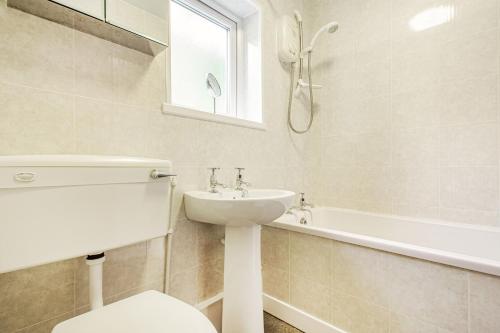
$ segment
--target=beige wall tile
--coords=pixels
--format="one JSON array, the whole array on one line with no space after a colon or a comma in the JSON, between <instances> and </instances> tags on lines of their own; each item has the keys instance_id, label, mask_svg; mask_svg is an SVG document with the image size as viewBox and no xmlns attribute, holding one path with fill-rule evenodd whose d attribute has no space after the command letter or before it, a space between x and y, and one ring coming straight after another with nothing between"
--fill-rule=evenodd
<instances>
[{"instance_id":1,"label":"beige wall tile","mask_svg":"<svg viewBox=\"0 0 500 333\"><path fill-rule=\"evenodd\" d=\"M441 186L440 192L441 204L443 207L455 209L486 210L498 210L498 167L450 167L448 168L441 168L441 174L440 178Z\"/></svg>"},{"instance_id":2,"label":"beige wall tile","mask_svg":"<svg viewBox=\"0 0 500 333\"><path fill-rule=\"evenodd\" d=\"M268 266L274 269L280 269L285 271L289 271L290 251L290 232L286 230L268 227L263 227L261 236L262 256L262 262L263 266Z\"/></svg>"},{"instance_id":3,"label":"beige wall tile","mask_svg":"<svg viewBox=\"0 0 500 333\"><path fill-rule=\"evenodd\" d=\"M399 204L395 203L393 206L393 214L403 216L412 216L410 217L429 219L437 220L441 218L439 206L424 206L416 205L412 203L404 204Z\"/></svg>"},{"instance_id":4,"label":"beige wall tile","mask_svg":"<svg viewBox=\"0 0 500 333\"><path fill-rule=\"evenodd\" d=\"M390 318L390 332L393 333L445 333L446 331L442 330L437 327L422 321L414 319L410 317L396 313L391 313Z\"/></svg>"},{"instance_id":5,"label":"beige wall tile","mask_svg":"<svg viewBox=\"0 0 500 333\"><path fill-rule=\"evenodd\" d=\"M396 205L406 205L414 207L439 207L439 168L435 167L410 167L392 168L393 202Z\"/></svg>"},{"instance_id":6,"label":"beige wall tile","mask_svg":"<svg viewBox=\"0 0 500 333\"><path fill-rule=\"evenodd\" d=\"M389 321L390 315L388 310L373 303L367 302L361 299L336 292L332 293L332 313L333 323L340 328L352 333L361 332L371 333L380 332L389 332Z\"/></svg>"},{"instance_id":7,"label":"beige wall tile","mask_svg":"<svg viewBox=\"0 0 500 333\"><path fill-rule=\"evenodd\" d=\"M383 61L377 62L370 62L358 64L357 69L359 78L357 84L356 91L359 95L367 98L386 95L390 94L391 82L391 63L388 58Z\"/></svg>"},{"instance_id":8,"label":"beige wall tile","mask_svg":"<svg viewBox=\"0 0 500 333\"><path fill-rule=\"evenodd\" d=\"M218 260L207 262L202 262L197 271L198 295L197 302L200 302L214 296L223 291L224 273L224 259L216 259Z\"/></svg>"},{"instance_id":9,"label":"beige wall tile","mask_svg":"<svg viewBox=\"0 0 500 333\"><path fill-rule=\"evenodd\" d=\"M351 98L347 92L337 101L332 99L333 89L329 89L329 87L325 87L324 95L327 97L322 105L326 109L325 119L320 121L324 124L322 128L323 131L322 136L330 136L344 134L356 134L374 132L378 132L389 129L391 124L391 113L390 98L386 95L369 98L354 96ZM342 81L345 77L335 77L334 80L338 81ZM328 110L330 102L334 106L332 110ZM348 89L355 89L353 87Z\"/></svg>"},{"instance_id":10,"label":"beige wall tile","mask_svg":"<svg viewBox=\"0 0 500 333\"><path fill-rule=\"evenodd\" d=\"M476 273L470 273L470 332L482 332L486 333L499 331L500 325L500 318L498 314L500 310L500 279L497 277Z\"/></svg>"},{"instance_id":11,"label":"beige wall tile","mask_svg":"<svg viewBox=\"0 0 500 333\"><path fill-rule=\"evenodd\" d=\"M468 280L467 273L462 270L442 265L391 254L384 254L384 260L385 270L388 274L386 281L386 289L389 293L389 306L391 310L426 322L453 332L467 332L468 286Z\"/></svg>"},{"instance_id":12,"label":"beige wall tile","mask_svg":"<svg viewBox=\"0 0 500 333\"><path fill-rule=\"evenodd\" d=\"M283 270L272 267L273 266L263 265L262 272L263 285L263 289L264 293L289 303L290 297L290 275L289 270Z\"/></svg>"},{"instance_id":13,"label":"beige wall tile","mask_svg":"<svg viewBox=\"0 0 500 333\"><path fill-rule=\"evenodd\" d=\"M111 140L113 129L113 107L112 103L92 99L82 98L77 98L75 102L75 134L76 148L79 152L91 154L104 154L112 152L112 145Z\"/></svg>"},{"instance_id":14,"label":"beige wall tile","mask_svg":"<svg viewBox=\"0 0 500 333\"><path fill-rule=\"evenodd\" d=\"M201 157L203 153L202 147L201 136L199 128L201 122L194 120L162 115L160 112L152 112L149 127L150 135L147 150L148 154L152 156L160 156L171 159L175 164L175 168L189 166L191 167L200 165L202 160ZM202 165L208 168L214 164L207 163Z\"/></svg>"},{"instance_id":15,"label":"beige wall tile","mask_svg":"<svg viewBox=\"0 0 500 333\"><path fill-rule=\"evenodd\" d=\"M15 332L22 333L51 333L53 328L59 323L69 319L73 317L74 313L72 311L52 319L27 327Z\"/></svg>"},{"instance_id":16,"label":"beige wall tile","mask_svg":"<svg viewBox=\"0 0 500 333\"><path fill-rule=\"evenodd\" d=\"M331 253L332 242L327 239L294 232L290 232L290 271L292 276L297 276L325 287L330 287L330 283L332 276L331 260L332 251Z\"/></svg>"},{"instance_id":17,"label":"beige wall tile","mask_svg":"<svg viewBox=\"0 0 500 333\"><path fill-rule=\"evenodd\" d=\"M204 263L215 260L223 260L224 256L224 246L221 241L224 239L224 234L225 232L224 227L219 226L205 223L197 223L197 244L198 258L199 262Z\"/></svg>"},{"instance_id":18,"label":"beige wall tile","mask_svg":"<svg viewBox=\"0 0 500 333\"><path fill-rule=\"evenodd\" d=\"M0 275L0 293L2 296L0 304L0 332L12 332L44 321L49 320L73 311L74 303L74 281L75 263L74 259L55 263Z\"/></svg>"},{"instance_id":19,"label":"beige wall tile","mask_svg":"<svg viewBox=\"0 0 500 333\"><path fill-rule=\"evenodd\" d=\"M165 238L157 238L147 242L147 250L146 273L146 280L148 284L155 281L162 281L165 276L165 257L166 251L165 247L166 243Z\"/></svg>"},{"instance_id":20,"label":"beige wall tile","mask_svg":"<svg viewBox=\"0 0 500 333\"><path fill-rule=\"evenodd\" d=\"M125 291L104 299L104 303L105 305L113 303L147 291L152 290L163 292L164 288L163 280L156 281L150 282L135 288L129 289Z\"/></svg>"},{"instance_id":21,"label":"beige wall tile","mask_svg":"<svg viewBox=\"0 0 500 333\"><path fill-rule=\"evenodd\" d=\"M498 226L500 221L499 218L499 214L497 210L493 210L489 211L487 210L465 209L457 209L442 207L439 213L441 219L461 223L473 224L486 225Z\"/></svg>"},{"instance_id":22,"label":"beige wall tile","mask_svg":"<svg viewBox=\"0 0 500 333\"><path fill-rule=\"evenodd\" d=\"M81 96L103 99L111 101L113 97L113 43L104 40L89 34L75 30L75 92Z\"/></svg>"},{"instance_id":23,"label":"beige wall tile","mask_svg":"<svg viewBox=\"0 0 500 333\"><path fill-rule=\"evenodd\" d=\"M382 252L345 243L335 242L333 246L333 273L332 288L334 292L357 297L385 307L389 306L389 294L387 282L387 273L384 266L383 259L384 254Z\"/></svg>"},{"instance_id":24,"label":"beige wall tile","mask_svg":"<svg viewBox=\"0 0 500 333\"><path fill-rule=\"evenodd\" d=\"M160 109L161 103L165 101L165 54L163 53L155 57L124 47L115 44L113 48L113 65L112 69L113 77L113 101L117 103L149 107Z\"/></svg>"},{"instance_id":25,"label":"beige wall tile","mask_svg":"<svg viewBox=\"0 0 500 333\"><path fill-rule=\"evenodd\" d=\"M498 83L496 75L488 75L483 77L471 78L467 80L454 82L448 85L440 86L437 90L438 98L429 100L439 109L434 111L439 117L441 126L455 125L497 121L498 114L498 100L497 95Z\"/></svg>"},{"instance_id":26,"label":"beige wall tile","mask_svg":"<svg viewBox=\"0 0 500 333\"><path fill-rule=\"evenodd\" d=\"M206 309L203 311L204 313L214 326L216 329L218 333L222 333L222 313L223 301L221 300L211 305Z\"/></svg>"},{"instance_id":27,"label":"beige wall tile","mask_svg":"<svg viewBox=\"0 0 500 333\"><path fill-rule=\"evenodd\" d=\"M106 261L103 267L103 295L105 299L120 293L140 286L146 283L147 249L147 242L137 244L113 250L106 252Z\"/></svg>"},{"instance_id":28,"label":"beige wall tile","mask_svg":"<svg viewBox=\"0 0 500 333\"><path fill-rule=\"evenodd\" d=\"M331 289L327 286L320 284L313 280L309 280L300 275L294 275L292 274L290 278L290 304L306 312L323 320L327 321L331 321L331 301L330 294Z\"/></svg>"},{"instance_id":29,"label":"beige wall tile","mask_svg":"<svg viewBox=\"0 0 500 333\"><path fill-rule=\"evenodd\" d=\"M0 84L0 126L0 151L4 154L57 153L70 153L74 151L73 123L74 115L74 101L72 96L55 93L9 84Z\"/></svg>"},{"instance_id":30,"label":"beige wall tile","mask_svg":"<svg viewBox=\"0 0 500 333\"><path fill-rule=\"evenodd\" d=\"M439 102L444 99L436 87L423 87L425 88L410 90L405 92L393 94L391 107L392 109L392 117L393 125L395 129L426 127L433 127L439 124L441 108L441 104L447 104Z\"/></svg>"},{"instance_id":31,"label":"beige wall tile","mask_svg":"<svg viewBox=\"0 0 500 333\"><path fill-rule=\"evenodd\" d=\"M196 267L198 264L197 237L197 224L186 220L181 220L177 222L175 234L173 235L172 246L172 264L171 270L173 274L181 273L183 271Z\"/></svg>"},{"instance_id":32,"label":"beige wall tile","mask_svg":"<svg viewBox=\"0 0 500 333\"><path fill-rule=\"evenodd\" d=\"M2 42L0 46L0 81L25 85L50 90L69 93L74 92L74 74L73 49L74 31L69 27L51 22L14 9L8 8L3 1L0 7L0 38Z\"/></svg>"},{"instance_id":33,"label":"beige wall tile","mask_svg":"<svg viewBox=\"0 0 500 333\"><path fill-rule=\"evenodd\" d=\"M454 82L457 80L463 80L475 77L480 77L497 73L498 65L498 31L496 30L488 30L469 37L452 41L445 45L444 56L442 66L440 73L442 75L440 81L445 82Z\"/></svg>"},{"instance_id":34,"label":"beige wall tile","mask_svg":"<svg viewBox=\"0 0 500 333\"><path fill-rule=\"evenodd\" d=\"M198 301L198 293L197 289L198 285L198 266L190 269L184 270L178 273L172 274L170 282L170 290L169 295L170 295L190 304L195 305Z\"/></svg>"},{"instance_id":35,"label":"beige wall tile","mask_svg":"<svg viewBox=\"0 0 500 333\"><path fill-rule=\"evenodd\" d=\"M431 166L438 167L439 147L439 132L437 128L416 128L414 129L394 130L392 140L393 149L392 156L392 162L395 167L411 166L414 167Z\"/></svg>"},{"instance_id":36,"label":"beige wall tile","mask_svg":"<svg viewBox=\"0 0 500 333\"><path fill-rule=\"evenodd\" d=\"M456 126L443 128L440 134L440 159L441 166L491 166L498 165L499 156L498 139L498 124L495 122L486 124L463 126Z\"/></svg>"}]
</instances>

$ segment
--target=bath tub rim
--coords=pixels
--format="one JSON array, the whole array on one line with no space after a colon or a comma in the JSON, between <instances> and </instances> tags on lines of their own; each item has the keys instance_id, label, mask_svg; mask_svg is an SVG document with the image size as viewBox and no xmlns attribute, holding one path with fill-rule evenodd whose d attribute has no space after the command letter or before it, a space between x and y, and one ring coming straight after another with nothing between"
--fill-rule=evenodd
<instances>
[{"instance_id":1,"label":"bath tub rim","mask_svg":"<svg viewBox=\"0 0 500 333\"><path fill-rule=\"evenodd\" d=\"M493 275L500 276L500 261L448 251L436 249L429 247L415 245L403 242L355 233L308 225L294 224L288 222L284 222L282 217L267 226L302 233L356 245L424 260L446 265L479 272ZM348 209L344 209L331 207L315 207L314 211L325 210L330 210L338 212L350 213L402 220L410 222L455 227L463 229L469 229L500 233L500 229L492 226L475 225L436 220L405 217L395 215L372 213Z\"/></svg>"}]
</instances>

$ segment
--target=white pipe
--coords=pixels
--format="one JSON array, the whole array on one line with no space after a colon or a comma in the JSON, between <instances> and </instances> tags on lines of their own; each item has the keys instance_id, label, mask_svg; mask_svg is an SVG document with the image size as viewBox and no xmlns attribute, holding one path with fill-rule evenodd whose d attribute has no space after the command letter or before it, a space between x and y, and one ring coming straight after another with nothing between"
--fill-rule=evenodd
<instances>
[{"instance_id":1,"label":"white pipe","mask_svg":"<svg viewBox=\"0 0 500 333\"><path fill-rule=\"evenodd\" d=\"M95 310L103 307L103 264L105 260L104 255L102 258L94 259L87 259L86 263L89 267L89 296L90 306L91 310Z\"/></svg>"},{"instance_id":2,"label":"white pipe","mask_svg":"<svg viewBox=\"0 0 500 333\"><path fill-rule=\"evenodd\" d=\"M167 294L170 292L170 287L171 265L171 259L172 243L172 239L173 233L168 233L165 239L166 240L165 251L165 268L164 289L164 293Z\"/></svg>"},{"instance_id":3,"label":"white pipe","mask_svg":"<svg viewBox=\"0 0 500 333\"><path fill-rule=\"evenodd\" d=\"M174 191L177 184L175 176L170 176L170 188L171 188L169 196L169 225L166 238L165 239L165 266L164 289L164 293L167 294L170 292L170 286L171 266L172 246L172 242L173 234L175 230L176 220L173 214L173 205Z\"/></svg>"}]
</instances>

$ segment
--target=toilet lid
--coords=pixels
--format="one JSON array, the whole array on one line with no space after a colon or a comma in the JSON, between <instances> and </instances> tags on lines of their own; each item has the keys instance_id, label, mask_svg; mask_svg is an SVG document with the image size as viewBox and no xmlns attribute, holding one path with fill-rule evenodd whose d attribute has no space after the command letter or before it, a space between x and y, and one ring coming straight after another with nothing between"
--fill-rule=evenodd
<instances>
[{"instance_id":1,"label":"toilet lid","mask_svg":"<svg viewBox=\"0 0 500 333\"><path fill-rule=\"evenodd\" d=\"M193 307L179 300L156 291L148 291L140 294L106 306L100 309L86 313L61 323L54 328L52 333L217 333L210 321L200 312Z\"/></svg>"}]
</instances>

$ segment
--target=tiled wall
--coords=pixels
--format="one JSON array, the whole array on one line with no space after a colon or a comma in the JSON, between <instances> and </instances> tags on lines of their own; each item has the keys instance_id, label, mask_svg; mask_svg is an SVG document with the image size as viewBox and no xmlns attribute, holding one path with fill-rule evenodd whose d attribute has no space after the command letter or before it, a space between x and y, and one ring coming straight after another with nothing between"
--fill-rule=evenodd
<instances>
[{"instance_id":1,"label":"tiled wall","mask_svg":"<svg viewBox=\"0 0 500 333\"><path fill-rule=\"evenodd\" d=\"M68 11L61 11L60 24L8 8L4 0L0 0L0 154L119 154L171 159L179 176L174 209L178 224L173 243L172 276L172 294L190 303L195 303L221 292L223 279L223 249L220 243L224 231L220 228L188 221L183 214L182 192L189 189L206 188L209 166L223 167L219 180L226 183L233 182L235 176L234 167L246 167L246 177L255 187L288 188L298 191L302 186L303 153L310 141L308 137L290 136L286 126L286 98L288 90L288 75L275 56L275 34L263 33L263 108L267 131L263 131L161 115L161 104L165 100L166 52L151 56L81 32L86 21ZM67 261L0 275L0 333L49 332L56 323L88 309L86 270L83 257ZM146 289L161 289L163 284L164 244L160 239L108 252L105 267L104 292L107 303ZM283 13L302 8L301 1L261 0L263 31L273 31L276 20ZM220 303L205 311L210 318L220 317ZM45 1L31 1L41 4Z\"/></svg>"},{"instance_id":2,"label":"tiled wall","mask_svg":"<svg viewBox=\"0 0 500 333\"><path fill-rule=\"evenodd\" d=\"M337 34L320 37L317 51L314 55L316 81L324 85L320 98L319 125L315 128L320 148L318 166L311 169L314 196L317 203L332 206L477 224L499 225L499 147L498 143L499 19L499 2L495 0L317 0L311 3L308 21L313 23L316 29L328 21L335 20L341 24ZM418 32L411 29L409 23L416 15L439 7L452 10L453 16L449 22Z\"/></svg>"},{"instance_id":3,"label":"tiled wall","mask_svg":"<svg viewBox=\"0 0 500 333\"><path fill-rule=\"evenodd\" d=\"M500 278L443 265L299 233L266 227L262 236L264 279L265 292L349 332L433 333L494 333L500 330Z\"/></svg>"}]
</instances>

